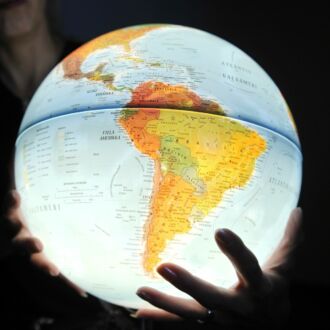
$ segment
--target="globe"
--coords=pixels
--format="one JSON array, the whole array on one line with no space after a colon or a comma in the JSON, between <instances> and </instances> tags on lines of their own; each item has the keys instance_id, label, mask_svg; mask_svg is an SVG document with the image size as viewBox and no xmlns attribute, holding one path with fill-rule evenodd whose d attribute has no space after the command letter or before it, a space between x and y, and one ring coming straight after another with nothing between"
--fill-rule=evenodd
<instances>
[{"instance_id":1,"label":"globe","mask_svg":"<svg viewBox=\"0 0 330 330\"><path fill-rule=\"evenodd\" d=\"M33 96L22 121L16 143L15 164L16 187L21 196L21 208L31 232L43 242L45 254L66 277L91 294L112 303L131 308L149 306L134 293L141 286L151 286L169 294L182 297L186 296L159 276L156 269L160 263L169 262L179 264L194 274L220 286L228 287L236 282L235 269L219 250L213 237L216 228L229 228L239 235L262 264L272 253L282 237L290 212L296 206L300 193L302 170L302 156L297 130L287 104L275 83L255 61L237 47L215 35L194 28L168 24L151 24L123 28L100 36L72 52L51 71Z\"/></svg>"}]
</instances>

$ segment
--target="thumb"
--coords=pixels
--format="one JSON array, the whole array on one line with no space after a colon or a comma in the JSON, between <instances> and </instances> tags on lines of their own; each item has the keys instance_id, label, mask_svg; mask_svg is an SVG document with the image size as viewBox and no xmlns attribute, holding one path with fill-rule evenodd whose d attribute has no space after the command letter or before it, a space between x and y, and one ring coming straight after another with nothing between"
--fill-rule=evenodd
<instances>
[{"instance_id":1,"label":"thumb","mask_svg":"<svg viewBox=\"0 0 330 330\"><path fill-rule=\"evenodd\" d=\"M285 274L290 273L293 266L294 260L294 256L297 249L303 238L302 227L302 220L303 216L302 209L299 207L292 210L283 236L279 244L273 253L264 265L262 269L269 270L274 270L281 274Z\"/></svg>"}]
</instances>

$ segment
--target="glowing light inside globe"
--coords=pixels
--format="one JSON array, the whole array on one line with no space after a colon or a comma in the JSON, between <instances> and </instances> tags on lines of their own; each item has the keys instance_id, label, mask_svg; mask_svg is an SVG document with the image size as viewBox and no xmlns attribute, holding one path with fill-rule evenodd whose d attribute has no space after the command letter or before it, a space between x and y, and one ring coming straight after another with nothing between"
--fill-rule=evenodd
<instances>
[{"instance_id":1,"label":"glowing light inside globe","mask_svg":"<svg viewBox=\"0 0 330 330\"><path fill-rule=\"evenodd\" d=\"M209 33L183 26L160 24L129 27L100 36L79 48L57 65L40 86L26 111L16 144L15 171L16 186L22 198L22 211L33 234L43 241L46 256L57 265L63 274L89 293L115 304L135 308L148 305L134 294L139 287L147 285L177 296L185 296L157 275L155 268L162 262L169 261L181 265L196 275L220 286L228 287L236 281L235 271L230 263L219 250L214 240L214 231L218 228L229 228L240 236L262 264L277 245L282 235L290 212L296 205L300 192L302 159L298 137L290 111L278 88L264 71L247 55L235 46Z\"/></svg>"}]
</instances>

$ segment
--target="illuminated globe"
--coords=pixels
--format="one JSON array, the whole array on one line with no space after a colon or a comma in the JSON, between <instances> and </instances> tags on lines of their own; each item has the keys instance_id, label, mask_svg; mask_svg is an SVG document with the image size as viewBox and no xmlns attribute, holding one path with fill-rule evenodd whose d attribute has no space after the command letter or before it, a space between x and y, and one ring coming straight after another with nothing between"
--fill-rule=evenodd
<instances>
[{"instance_id":1,"label":"illuminated globe","mask_svg":"<svg viewBox=\"0 0 330 330\"><path fill-rule=\"evenodd\" d=\"M290 212L297 204L301 183L302 158L298 137L290 111L278 88L260 66L238 48L218 37L193 28L164 24L155 24L129 27L105 34L87 43L73 52L54 68L36 92L24 116L16 144L15 174L17 187L22 199L22 211L33 234L43 242L46 256L55 263L63 274L89 293L112 303L133 308L148 305L134 294L140 286L151 286L170 294L185 296L157 274L156 266L166 261L179 264L198 276L220 286L228 287L237 280L233 266L219 250L214 239L216 228L229 228L240 236L262 264L272 252L281 238Z\"/></svg>"}]
</instances>

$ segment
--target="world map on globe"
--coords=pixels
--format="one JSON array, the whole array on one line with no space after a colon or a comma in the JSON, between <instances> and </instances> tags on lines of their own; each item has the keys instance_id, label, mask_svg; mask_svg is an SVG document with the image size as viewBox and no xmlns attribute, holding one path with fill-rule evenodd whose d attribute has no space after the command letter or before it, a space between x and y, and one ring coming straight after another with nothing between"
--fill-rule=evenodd
<instances>
[{"instance_id":1,"label":"world map on globe","mask_svg":"<svg viewBox=\"0 0 330 330\"><path fill-rule=\"evenodd\" d=\"M15 167L15 181L22 200L22 211L33 234L44 243L46 256L56 264L64 275L88 292L113 303L134 308L147 305L134 294L139 286L148 285L179 296L185 296L160 278L156 271L156 266L165 261L175 262L213 283L227 287L236 282L235 272L231 264L219 251L213 238L215 229L226 227L236 232L256 255L261 264L267 259L281 238L290 212L297 204L301 183L302 159L297 131L290 111L279 89L261 67L240 49L218 37L194 28L168 24L151 24L124 28L103 35L85 44L70 54L52 70L32 98L22 122L16 144Z\"/></svg>"}]
</instances>

